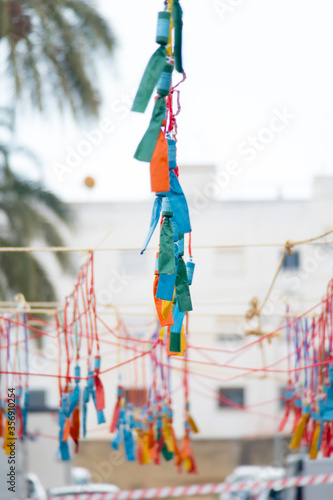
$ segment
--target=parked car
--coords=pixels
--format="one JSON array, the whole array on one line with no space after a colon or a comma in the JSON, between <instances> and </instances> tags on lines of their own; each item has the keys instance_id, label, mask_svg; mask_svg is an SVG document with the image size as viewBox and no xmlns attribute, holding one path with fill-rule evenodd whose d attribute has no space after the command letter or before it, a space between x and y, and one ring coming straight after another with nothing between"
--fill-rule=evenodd
<instances>
[{"instance_id":1,"label":"parked car","mask_svg":"<svg viewBox=\"0 0 333 500\"><path fill-rule=\"evenodd\" d=\"M26 487L27 495L28 500L29 499L42 500L47 500L47 495L45 490L43 486L39 480L36 474L32 473L28 473L24 475Z\"/></svg>"},{"instance_id":2,"label":"parked car","mask_svg":"<svg viewBox=\"0 0 333 500\"><path fill-rule=\"evenodd\" d=\"M276 467L256 466L241 466L236 468L232 474L226 478L226 483L231 483L253 481L265 481L282 479L286 473L285 469ZM273 490L254 492L244 490L240 492L232 492L222 493L219 500L274 500L280 500L277 495L281 493Z\"/></svg>"},{"instance_id":3,"label":"parked car","mask_svg":"<svg viewBox=\"0 0 333 500\"><path fill-rule=\"evenodd\" d=\"M315 460L310 460L307 454L292 455L287 458L287 463L286 467L287 471L287 477L305 476L327 474L332 474L333 470L333 458L318 458ZM333 496L333 484L321 484L323 485L307 486L301 486L284 490L282 500L332 500Z\"/></svg>"},{"instance_id":4,"label":"parked car","mask_svg":"<svg viewBox=\"0 0 333 500\"><path fill-rule=\"evenodd\" d=\"M261 493L258 497L257 500L283 500L283 496L284 492L283 490L269 489L271 490L266 490Z\"/></svg>"},{"instance_id":5,"label":"parked car","mask_svg":"<svg viewBox=\"0 0 333 500\"><path fill-rule=\"evenodd\" d=\"M72 485L54 488L50 489L48 494L48 498L52 498L63 497L71 495L88 494L97 494L116 493L120 490L118 487L112 484L92 483L87 483L89 484Z\"/></svg>"}]
</instances>

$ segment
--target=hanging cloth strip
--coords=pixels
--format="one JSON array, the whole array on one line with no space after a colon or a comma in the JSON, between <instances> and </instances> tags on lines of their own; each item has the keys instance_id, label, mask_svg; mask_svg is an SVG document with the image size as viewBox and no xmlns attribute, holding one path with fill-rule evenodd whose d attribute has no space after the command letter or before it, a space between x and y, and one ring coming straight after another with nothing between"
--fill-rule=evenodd
<instances>
[{"instance_id":1,"label":"hanging cloth strip","mask_svg":"<svg viewBox=\"0 0 333 500\"><path fill-rule=\"evenodd\" d=\"M174 324L169 328L168 335L168 356L181 353L184 354L183 349L184 346L182 340L183 321L186 313L184 312L180 312L178 302L177 300L174 306L173 311Z\"/></svg>"},{"instance_id":2,"label":"hanging cloth strip","mask_svg":"<svg viewBox=\"0 0 333 500\"><path fill-rule=\"evenodd\" d=\"M145 112L146 108L159 79L162 72L165 66L166 60L166 49L164 46L160 46L150 59L143 76L141 81L132 107L132 111L141 113Z\"/></svg>"},{"instance_id":3,"label":"hanging cloth strip","mask_svg":"<svg viewBox=\"0 0 333 500\"><path fill-rule=\"evenodd\" d=\"M161 212L162 206L162 197L160 196L156 196L153 207L151 219L150 226L149 230L141 251L141 254L143 254L147 247L155 230L159 220Z\"/></svg>"},{"instance_id":4,"label":"hanging cloth strip","mask_svg":"<svg viewBox=\"0 0 333 500\"><path fill-rule=\"evenodd\" d=\"M160 274L158 284L156 295L157 298L168 302L172 302L174 297L175 290L176 278L178 266L178 232L177 226L175 227L175 223L171 218L171 223L174 230L174 226L176 230L177 235L175 236L175 231L173 231L174 235L174 250L175 270L175 274Z\"/></svg>"},{"instance_id":5,"label":"hanging cloth strip","mask_svg":"<svg viewBox=\"0 0 333 500\"><path fill-rule=\"evenodd\" d=\"M166 118L166 103L164 97L157 97L155 103L153 112L151 120L147 130L139 145L138 146L134 156L137 160L146 162L150 162L153 156L162 125Z\"/></svg>"},{"instance_id":6,"label":"hanging cloth strip","mask_svg":"<svg viewBox=\"0 0 333 500\"><path fill-rule=\"evenodd\" d=\"M168 192L170 189L169 171L168 154L168 143L161 129L159 135L153 155L151 160L150 167L151 191L156 193L163 192Z\"/></svg>"},{"instance_id":7,"label":"hanging cloth strip","mask_svg":"<svg viewBox=\"0 0 333 500\"><path fill-rule=\"evenodd\" d=\"M172 14L174 23L174 29L175 33L174 38L174 48L175 68L179 73L184 73L183 65L182 60L182 35L183 23L182 19L183 15L183 12L178 0L173 0Z\"/></svg>"},{"instance_id":8,"label":"hanging cloth strip","mask_svg":"<svg viewBox=\"0 0 333 500\"><path fill-rule=\"evenodd\" d=\"M192 310L192 305L190 293L187 273L186 266L182 257L179 257L178 263L178 267L176 281L176 295L180 313L181 312L186 312Z\"/></svg>"},{"instance_id":9,"label":"hanging cloth strip","mask_svg":"<svg viewBox=\"0 0 333 500\"><path fill-rule=\"evenodd\" d=\"M174 275L176 271L175 261L174 235L171 220L173 214L170 203L166 196L163 200L163 209L162 213L163 217L163 221L160 233L160 247L158 261L158 275Z\"/></svg>"},{"instance_id":10,"label":"hanging cloth strip","mask_svg":"<svg viewBox=\"0 0 333 500\"><path fill-rule=\"evenodd\" d=\"M168 196L174 216L176 222L180 233L184 234L188 233L192 231L191 226L189 212L187 202L177 177L174 171L170 171L170 191L164 194Z\"/></svg>"}]
</instances>

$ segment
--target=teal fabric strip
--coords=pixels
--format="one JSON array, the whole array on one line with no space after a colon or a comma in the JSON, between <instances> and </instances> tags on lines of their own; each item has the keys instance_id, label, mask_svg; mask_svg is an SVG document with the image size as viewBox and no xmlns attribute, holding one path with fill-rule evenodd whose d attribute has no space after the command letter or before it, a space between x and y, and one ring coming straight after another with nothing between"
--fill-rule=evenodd
<instances>
[{"instance_id":1,"label":"teal fabric strip","mask_svg":"<svg viewBox=\"0 0 333 500\"><path fill-rule=\"evenodd\" d=\"M178 263L178 268L176 280L176 295L180 312L192 311L192 305L189 287L187 274L186 267L185 263L182 257L180 257Z\"/></svg>"},{"instance_id":2,"label":"teal fabric strip","mask_svg":"<svg viewBox=\"0 0 333 500\"><path fill-rule=\"evenodd\" d=\"M178 0L174 0L173 5L172 13L174 22L174 29L175 33L174 42L175 69L180 73L184 73L182 61L182 32L183 22L182 20L183 12Z\"/></svg>"},{"instance_id":3,"label":"teal fabric strip","mask_svg":"<svg viewBox=\"0 0 333 500\"><path fill-rule=\"evenodd\" d=\"M152 56L149 61L141 81L136 95L132 107L132 111L139 112L143 113L145 111L152 94L156 86L160 76L165 66L166 60L166 48L162 46L157 49L157 50Z\"/></svg>"},{"instance_id":4,"label":"teal fabric strip","mask_svg":"<svg viewBox=\"0 0 333 500\"><path fill-rule=\"evenodd\" d=\"M150 162L152 158L155 149L162 123L166 116L166 103L164 97L158 97L155 104L152 117L149 126L136 151L134 156L137 160L146 162Z\"/></svg>"},{"instance_id":5,"label":"teal fabric strip","mask_svg":"<svg viewBox=\"0 0 333 500\"><path fill-rule=\"evenodd\" d=\"M164 274L168 274L172 275L176 273L175 258L174 240L172 227L171 222L169 217L165 217L162 224L160 235L160 245L158 261L158 272L160 275Z\"/></svg>"}]
</instances>

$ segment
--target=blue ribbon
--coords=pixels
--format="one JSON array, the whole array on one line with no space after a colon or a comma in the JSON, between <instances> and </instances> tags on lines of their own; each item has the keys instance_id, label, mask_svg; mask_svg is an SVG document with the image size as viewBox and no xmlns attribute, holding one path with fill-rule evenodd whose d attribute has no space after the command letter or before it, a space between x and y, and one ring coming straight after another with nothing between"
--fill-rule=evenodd
<instances>
[{"instance_id":1,"label":"blue ribbon","mask_svg":"<svg viewBox=\"0 0 333 500\"><path fill-rule=\"evenodd\" d=\"M59 410L59 428L60 426L59 435L59 450L61 458L62 461L66 461L70 460L70 456L68 442L64 442L63 439L64 428L66 420L66 415L67 409L66 411L67 402L68 400L66 395L63 395L62 400L61 406Z\"/></svg>"},{"instance_id":2,"label":"blue ribbon","mask_svg":"<svg viewBox=\"0 0 333 500\"><path fill-rule=\"evenodd\" d=\"M188 233L192 231L191 226L189 212L187 203L186 199L176 175L173 171L169 171L170 179L170 191L168 192L160 193L163 195L167 195L169 198L174 216L174 218L178 226L179 233L183 234Z\"/></svg>"},{"instance_id":3,"label":"blue ribbon","mask_svg":"<svg viewBox=\"0 0 333 500\"><path fill-rule=\"evenodd\" d=\"M181 333L181 331L185 315L185 312L180 312L179 309L178 301L177 301L174 306L173 311L173 315L174 323L170 328L170 332L173 333Z\"/></svg>"},{"instance_id":4,"label":"blue ribbon","mask_svg":"<svg viewBox=\"0 0 333 500\"><path fill-rule=\"evenodd\" d=\"M80 390L78 384L76 384L74 389L70 396L70 401L68 410L67 415L69 417L78 404L79 403L80 395Z\"/></svg>"},{"instance_id":5,"label":"blue ribbon","mask_svg":"<svg viewBox=\"0 0 333 500\"><path fill-rule=\"evenodd\" d=\"M29 391L27 388L24 395L24 403L22 409L23 427L23 436L25 437L27 434L27 419L29 404L29 399L30 399L29 395Z\"/></svg>"},{"instance_id":6,"label":"blue ribbon","mask_svg":"<svg viewBox=\"0 0 333 500\"><path fill-rule=\"evenodd\" d=\"M159 220L161 212L162 206L162 199L160 196L156 196L153 207L150 225L150 227L143 246L141 253L142 255L146 249L155 230Z\"/></svg>"},{"instance_id":7,"label":"blue ribbon","mask_svg":"<svg viewBox=\"0 0 333 500\"><path fill-rule=\"evenodd\" d=\"M135 461L135 445L132 433L131 431L125 428L123 433L124 435L124 445L125 449L126 457L128 461Z\"/></svg>"},{"instance_id":8,"label":"blue ribbon","mask_svg":"<svg viewBox=\"0 0 333 500\"><path fill-rule=\"evenodd\" d=\"M89 401L90 394L90 390L88 386L86 386L83 393L83 435L85 438L86 434L86 427L87 409L87 404Z\"/></svg>"},{"instance_id":9,"label":"blue ribbon","mask_svg":"<svg viewBox=\"0 0 333 500\"><path fill-rule=\"evenodd\" d=\"M159 299L168 301L172 301L176 279L176 274L169 275L163 274L159 276L159 278L156 296Z\"/></svg>"},{"instance_id":10,"label":"blue ribbon","mask_svg":"<svg viewBox=\"0 0 333 500\"><path fill-rule=\"evenodd\" d=\"M101 423L106 423L105 415L103 410L97 410L96 395L95 391L94 389L90 389L90 391L92 395L93 401L96 409L97 415L97 421L98 425L103 424Z\"/></svg>"}]
</instances>

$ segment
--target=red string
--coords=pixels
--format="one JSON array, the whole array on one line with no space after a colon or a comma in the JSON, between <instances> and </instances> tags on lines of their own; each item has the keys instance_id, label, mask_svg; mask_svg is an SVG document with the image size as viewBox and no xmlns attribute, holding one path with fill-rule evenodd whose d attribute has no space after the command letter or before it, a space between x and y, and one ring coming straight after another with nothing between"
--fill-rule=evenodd
<instances>
[{"instance_id":1,"label":"red string","mask_svg":"<svg viewBox=\"0 0 333 500\"><path fill-rule=\"evenodd\" d=\"M59 394L60 400L61 402L62 393L63 393L61 381L61 348L60 333L58 336L58 347L59 351L58 360L58 374L59 378L58 380ZM58 314L56 314L56 321L58 333L60 330L60 326L59 321Z\"/></svg>"},{"instance_id":2,"label":"red string","mask_svg":"<svg viewBox=\"0 0 333 500\"><path fill-rule=\"evenodd\" d=\"M96 311L96 302L94 286L94 264L93 260L94 256L93 252L91 252L91 287L90 294L93 312L94 323L95 335L96 342L97 354L99 354L100 350L100 346L98 332L97 324Z\"/></svg>"},{"instance_id":3,"label":"red string","mask_svg":"<svg viewBox=\"0 0 333 500\"><path fill-rule=\"evenodd\" d=\"M233 370L242 370L255 373L259 372L278 373L288 373L288 369L283 370L283 369L276 370L272 370L266 367L257 368L243 367L232 365L221 364L201 361L197 360L188 360L190 363L214 366L221 368L229 368ZM328 360L312 364L307 367L301 366L296 367L291 370L292 373L297 372L304 371L302 370L309 369L314 368L318 366L322 366L323 367L330 364L333 364L333 360ZM170 356L174 359L182 359L175 356ZM284 359L283 359L274 364L280 364Z\"/></svg>"},{"instance_id":4,"label":"red string","mask_svg":"<svg viewBox=\"0 0 333 500\"><path fill-rule=\"evenodd\" d=\"M65 391L67 392L69 383L70 383L70 365L71 361L69 353L68 338L67 316L67 312L68 302L66 301L64 309L64 336L66 353L67 367L67 378Z\"/></svg>"}]
</instances>

